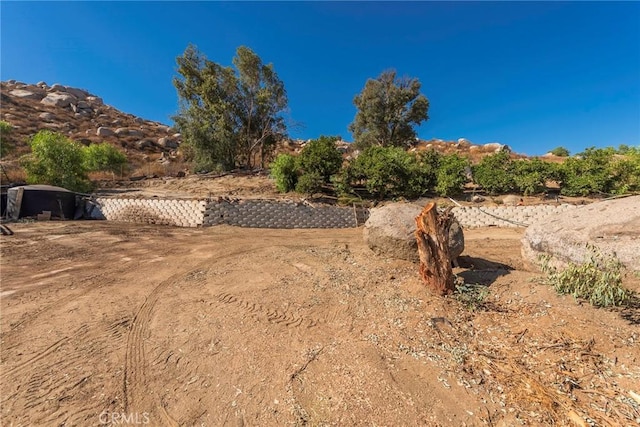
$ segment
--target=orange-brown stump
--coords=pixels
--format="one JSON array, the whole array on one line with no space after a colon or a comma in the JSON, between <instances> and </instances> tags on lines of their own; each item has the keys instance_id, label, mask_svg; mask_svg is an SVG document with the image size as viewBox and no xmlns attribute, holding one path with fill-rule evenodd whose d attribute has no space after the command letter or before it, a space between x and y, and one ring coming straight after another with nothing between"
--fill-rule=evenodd
<instances>
[{"instance_id":1,"label":"orange-brown stump","mask_svg":"<svg viewBox=\"0 0 640 427\"><path fill-rule=\"evenodd\" d=\"M441 296L452 293L455 289L454 279L449 250L449 230L454 218L450 208L439 214L436 203L430 202L425 206L420 214L416 219L417 228L415 235L417 242L420 261L419 271L425 285L436 294Z\"/></svg>"}]
</instances>

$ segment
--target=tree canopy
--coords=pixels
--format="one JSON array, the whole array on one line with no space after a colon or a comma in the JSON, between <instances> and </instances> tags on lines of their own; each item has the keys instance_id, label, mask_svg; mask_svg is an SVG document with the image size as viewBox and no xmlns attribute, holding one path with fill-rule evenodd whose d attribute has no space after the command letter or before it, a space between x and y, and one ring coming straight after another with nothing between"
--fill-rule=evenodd
<instances>
[{"instance_id":1,"label":"tree canopy","mask_svg":"<svg viewBox=\"0 0 640 427\"><path fill-rule=\"evenodd\" d=\"M226 67L208 60L194 45L189 45L181 56L177 57L178 74L173 81L179 97L179 112L174 118L197 168L210 170L217 169L228 170L237 167L253 168L259 165L263 166L277 141L286 136L286 125L283 116L288 104L285 88L271 64L264 64L257 54L247 47L239 47L233 60L233 67Z\"/></svg>"},{"instance_id":2,"label":"tree canopy","mask_svg":"<svg viewBox=\"0 0 640 427\"><path fill-rule=\"evenodd\" d=\"M384 71L379 77L367 81L361 93L355 96L354 103L358 110L354 120L348 128L353 134L355 142L359 148L365 148L371 146L408 146L415 143L416 134L414 126L419 125L428 119L429 100L420 93L421 85L418 79L405 77L398 78L395 70Z\"/></svg>"}]
</instances>

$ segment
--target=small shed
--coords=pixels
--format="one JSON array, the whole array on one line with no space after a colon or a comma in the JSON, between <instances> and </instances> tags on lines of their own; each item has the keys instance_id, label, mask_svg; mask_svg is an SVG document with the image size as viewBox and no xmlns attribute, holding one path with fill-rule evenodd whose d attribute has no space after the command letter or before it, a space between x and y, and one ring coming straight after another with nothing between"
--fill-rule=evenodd
<instances>
[{"instance_id":1,"label":"small shed","mask_svg":"<svg viewBox=\"0 0 640 427\"><path fill-rule=\"evenodd\" d=\"M51 218L70 219L74 219L76 208L76 193L60 187L45 185L28 185L24 186L12 187L7 190L7 204L6 213L8 218L16 219L27 217L34 217L45 212L51 212Z\"/></svg>"}]
</instances>

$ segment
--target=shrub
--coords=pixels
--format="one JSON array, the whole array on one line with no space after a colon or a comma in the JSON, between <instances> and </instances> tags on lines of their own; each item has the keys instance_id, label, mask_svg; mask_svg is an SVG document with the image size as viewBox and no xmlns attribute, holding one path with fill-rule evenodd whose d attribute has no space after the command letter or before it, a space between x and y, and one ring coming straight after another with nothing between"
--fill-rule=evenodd
<instances>
[{"instance_id":1,"label":"shrub","mask_svg":"<svg viewBox=\"0 0 640 427\"><path fill-rule=\"evenodd\" d=\"M474 181L490 194L495 194L511 192L515 189L515 183L513 178L512 163L509 153L505 151L503 151L484 157L473 169L473 175Z\"/></svg>"},{"instance_id":2,"label":"shrub","mask_svg":"<svg viewBox=\"0 0 640 427\"><path fill-rule=\"evenodd\" d=\"M101 171L120 172L122 167L128 162L126 156L113 146L106 143L101 144L92 144L84 148L85 166L88 171Z\"/></svg>"},{"instance_id":3,"label":"shrub","mask_svg":"<svg viewBox=\"0 0 640 427\"><path fill-rule=\"evenodd\" d=\"M67 138L63 135L48 130L44 130L37 133L29 142L32 152L23 159L23 165L27 174L27 182L31 184L49 184L63 187L73 191L85 192L90 190L92 186L87 176L88 170L86 166L83 146Z\"/></svg>"},{"instance_id":4,"label":"shrub","mask_svg":"<svg viewBox=\"0 0 640 427\"><path fill-rule=\"evenodd\" d=\"M569 150L564 147L560 146L559 146L550 151L550 153L556 156L561 157L568 157L570 154Z\"/></svg>"},{"instance_id":5,"label":"shrub","mask_svg":"<svg viewBox=\"0 0 640 427\"><path fill-rule=\"evenodd\" d=\"M337 173L341 167L343 162L342 153L335 147L335 142L339 140L339 137L333 137L321 136L317 139L311 140L303 149L298 159L298 165L301 170L302 174L310 174L320 177L324 183L329 183L331 176Z\"/></svg>"},{"instance_id":6,"label":"shrub","mask_svg":"<svg viewBox=\"0 0 640 427\"><path fill-rule=\"evenodd\" d=\"M467 158L461 157L456 154L452 154L448 155L445 155L440 158L439 165L437 172L437 182L435 190L440 196L455 196L461 194L465 185L468 181L467 175L467 171L470 165Z\"/></svg>"},{"instance_id":7,"label":"shrub","mask_svg":"<svg viewBox=\"0 0 640 427\"><path fill-rule=\"evenodd\" d=\"M565 160L561 167L562 179L562 186L561 190L562 194L570 196L585 196L595 194L609 194L615 187L612 169L612 162L615 150L611 148L599 149L592 147L586 150L577 157L572 157Z\"/></svg>"},{"instance_id":8,"label":"shrub","mask_svg":"<svg viewBox=\"0 0 640 427\"><path fill-rule=\"evenodd\" d=\"M591 304L598 307L618 306L627 303L633 296L633 292L623 287L622 282L623 265L614 256L605 256L594 247L590 247L590 254L587 262L580 264L571 263L565 270L559 272L556 268L549 266L549 258L542 258L542 271L548 274L546 282L554 287L559 294L570 294L577 298L586 300Z\"/></svg>"},{"instance_id":9,"label":"shrub","mask_svg":"<svg viewBox=\"0 0 640 427\"><path fill-rule=\"evenodd\" d=\"M324 183L325 183L324 179L321 175L316 172L312 172L308 173L305 173L298 178L298 181L295 187L296 192L305 194L312 195L321 191Z\"/></svg>"},{"instance_id":10,"label":"shrub","mask_svg":"<svg viewBox=\"0 0 640 427\"><path fill-rule=\"evenodd\" d=\"M555 164L546 162L539 159L533 159L531 160L518 160L512 162L512 170L514 186L517 191L526 196L527 195L542 193L546 187L545 185L548 180L558 179L558 168Z\"/></svg>"},{"instance_id":11,"label":"shrub","mask_svg":"<svg viewBox=\"0 0 640 427\"><path fill-rule=\"evenodd\" d=\"M430 190L431 182L430 178L433 174L429 162L422 162L414 155L406 152L402 147L387 147L373 146L366 149L344 169L339 180L339 190L343 192L349 192L357 185L363 184L371 196L381 199L389 197L406 197L410 198L419 196Z\"/></svg>"},{"instance_id":12,"label":"shrub","mask_svg":"<svg viewBox=\"0 0 640 427\"><path fill-rule=\"evenodd\" d=\"M4 121L0 121L0 157L3 157L11 151L11 146L7 138L11 132L13 128L8 122Z\"/></svg>"},{"instance_id":13,"label":"shrub","mask_svg":"<svg viewBox=\"0 0 640 427\"><path fill-rule=\"evenodd\" d=\"M296 159L292 156L288 154L279 154L270 167L271 171L271 175L275 180L276 189L281 192L286 192L294 190L298 181L298 177Z\"/></svg>"}]
</instances>

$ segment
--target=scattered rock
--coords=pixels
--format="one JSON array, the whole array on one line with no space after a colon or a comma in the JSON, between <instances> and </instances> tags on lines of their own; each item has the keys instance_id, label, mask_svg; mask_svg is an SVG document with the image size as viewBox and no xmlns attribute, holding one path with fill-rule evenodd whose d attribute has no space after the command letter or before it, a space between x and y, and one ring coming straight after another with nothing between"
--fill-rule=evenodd
<instances>
[{"instance_id":1,"label":"scattered rock","mask_svg":"<svg viewBox=\"0 0 640 427\"><path fill-rule=\"evenodd\" d=\"M129 134L129 130L126 128L118 128L115 130L115 134L119 136L127 135Z\"/></svg>"},{"instance_id":2,"label":"scattered rock","mask_svg":"<svg viewBox=\"0 0 640 427\"><path fill-rule=\"evenodd\" d=\"M67 86L65 86L65 91L70 94L74 96L79 100L85 100L89 94L87 91L80 89L74 88Z\"/></svg>"},{"instance_id":3,"label":"scattered rock","mask_svg":"<svg viewBox=\"0 0 640 427\"><path fill-rule=\"evenodd\" d=\"M55 91L62 92L66 92L66 87L60 84L56 83L55 83L48 89L52 92L57 92Z\"/></svg>"},{"instance_id":4,"label":"scattered rock","mask_svg":"<svg viewBox=\"0 0 640 427\"><path fill-rule=\"evenodd\" d=\"M379 208L372 209L363 231L365 240L370 249L379 255L416 262L419 260L415 235L416 227L415 218L422 212L422 207L415 204L403 203L391 203ZM453 261L464 251L464 238L461 226L456 219L451 228L449 238L450 253Z\"/></svg>"},{"instance_id":5,"label":"scattered rock","mask_svg":"<svg viewBox=\"0 0 640 427\"><path fill-rule=\"evenodd\" d=\"M528 226L522 240L522 255L531 268L537 269L540 255L550 256L551 265L562 267L571 262L580 263L587 261L591 253L587 245L595 247L602 254L615 255L629 270L640 271L640 195L621 199L593 203L564 212L548 216L541 221Z\"/></svg>"},{"instance_id":6,"label":"scattered rock","mask_svg":"<svg viewBox=\"0 0 640 427\"><path fill-rule=\"evenodd\" d=\"M40 87L44 89L47 89L48 87L47 83L43 81L38 81L40 82L36 83L36 86Z\"/></svg>"},{"instance_id":7,"label":"scattered rock","mask_svg":"<svg viewBox=\"0 0 640 427\"><path fill-rule=\"evenodd\" d=\"M86 101L94 105L99 106L103 105L103 101L102 98L95 96L87 96L86 99Z\"/></svg>"},{"instance_id":8,"label":"scattered rock","mask_svg":"<svg viewBox=\"0 0 640 427\"><path fill-rule=\"evenodd\" d=\"M54 121L56 117L55 116L55 115L49 112L42 112L44 113L40 113L38 117L43 120L46 121Z\"/></svg>"},{"instance_id":9,"label":"scattered rock","mask_svg":"<svg viewBox=\"0 0 640 427\"><path fill-rule=\"evenodd\" d=\"M96 135L104 137L113 135L114 133L110 128L106 127L99 127L96 132Z\"/></svg>"},{"instance_id":10,"label":"scattered rock","mask_svg":"<svg viewBox=\"0 0 640 427\"><path fill-rule=\"evenodd\" d=\"M178 143L175 141L166 137L162 137L158 139L158 143L161 147L169 149L173 149L178 148Z\"/></svg>"},{"instance_id":11,"label":"scattered rock","mask_svg":"<svg viewBox=\"0 0 640 427\"><path fill-rule=\"evenodd\" d=\"M77 103L77 99L72 95L66 93L56 92L51 92L39 102L43 103L42 104L55 106L60 107L67 107L73 103Z\"/></svg>"},{"instance_id":12,"label":"scattered rock","mask_svg":"<svg viewBox=\"0 0 640 427\"><path fill-rule=\"evenodd\" d=\"M19 98L28 99L39 100L43 99L44 95L39 93L33 92L27 90L21 89L17 89L10 91L11 95Z\"/></svg>"},{"instance_id":13,"label":"scattered rock","mask_svg":"<svg viewBox=\"0 0 640 427\"><path fill-rule=\"evenodd\" d=\"M145 140L141 140L135 143L136 147L139 149L143 149L153 147L154 144L153 141L146 139Z\"/></svg>"},{"instance_id":14,"label":"scattered rock","mask_svg":"<svg viewBox=\"0 0 640 427\"><path fill-rule=\"evenodd\" d=\"M486 200L485 199L483 196L477 195L473 195L471 198L471 202L478 203L480 203Z\"/></svg>"},{"instance_id":15,"label":"scattered rock","mask_svg":"<svg viewBox=\"0 0 640 427\"><path fill-rule=\"evenodd\" d=\"M143 136L143 132L137 129L129 129L128 132L129 135L132 136L137 137L141 137Z\"/></svg>"},{"instance_id":16,"label":"scattered rock","mask_svg":"<svg viewBox=\"0 0 640 427\"><path fill-rule=\"evenodd\" d=\"M521 204L523 200L520 196L512 195L506 195L502 200L502 201L505 206L517 206Z\"/></svg>"}]
</instances>

